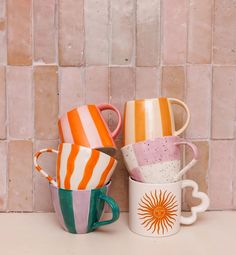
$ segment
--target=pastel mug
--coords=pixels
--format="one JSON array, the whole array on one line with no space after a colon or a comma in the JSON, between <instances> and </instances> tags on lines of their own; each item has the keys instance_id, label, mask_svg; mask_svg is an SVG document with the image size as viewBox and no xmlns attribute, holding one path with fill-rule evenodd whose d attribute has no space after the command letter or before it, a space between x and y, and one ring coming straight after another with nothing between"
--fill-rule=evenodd
<instances>
[{"instance_id":1,"label":"pastel mug","mask_svg":"<svg viewBox=\"0 0 236 255\"><path fill-rule=\"evenodd\" d=\"M123 155L125 164L130 176L137 181L148 183L164 183L177 181L190 169L195 165L198 159L198 149L194 144L187 141L177 136L167 136L158 138L124 146L121 150ZM181 153L180 146L183 145L187 145L191 149L193 154L193 158L186 166L181 169Z\"/></svg>"},{"instance_id":2,"label":"pastel mug","mask_svg":"<svg viewBox=\"0 0 236 255\"><path fill-rule=\"evenodd\" d=\"M98 105L84 105L74 109L61 116L58 122L59 129L59 133L62 143L70 143L101 150L110 154L110 155L114 155L116 151L116 146L114 140L119 133L121 129L121 117L120 113L117 108L109 104L102 104ZM105 110L109 110L113 111L117 114L118 122L117 126L114 131L110 131L106 122L101 113Z\"/></svg>"},{"instance_id":3,"label":"pastel mug","mask_svg":"<svg viewBox=\"0 0 236 255\"><path fill-rule=\"evenodd\" d=\"M155 237L163 237L172 235L178 232L180 228L180 224L187 225L194 223L197 219L197 214L206 211L209 206L209 198L205 193L199 192L197 183L191 180L184 180L172 183L160 184L152 184L136 182L130 178L129 181L129 227L131 231L144 236ZM181 190L187 187L193 188L192 196L201 200L200 204L191 208L191 216L185 217L181 215Z\"/></svg>"},{"instance_id":4,"label":"pastel mug","mask_svg":"<svg viewBox=\"0 0 236 255\"><path fill-rule=\"evenodd\" d=\"M103 186L109 182L117 164L117 160L110 156L100 151L81 146L74 144L67 143L63 143L59 145L58 150L50 149L52 148L43 149L35 153L34 158L34 163L36 170L40 172L42 175L48 179L50 183L56 187L64 189L70 189L75 190L99 188ZM38 163L38 158L44 153L48 153L48 152L57 154L56 183L52 177L48 175Z\"/></svg>"},{"instance_id":5,"label":"pastel mug","mask_svg":"<svg viewBox=\"0 0 236 255\"><path fill-rule=\"evenodd\" d=\"M97 228L106 225L110 224L116 221L119 217L119 208L115 200L108 196L107 194L110 183L109 184L97 189L87 190L70 190L60 189L50 184L51 195L54 208L57 217L59 222L63 229L71 233L83 234L91 232ZM111 208L112 214L112 219L103 221L100 220L103 214L105 202Z\"/></svg>"},{"instance_id":6,"label":"pastel mug","mask_svg":"<svg viewBox=\"0 0 236 255\"><path fill-rule=\"evenodd\" d=\"M125 106L124 121L124 145L132 144L149 139L153 139L157 137L170 136L175 136L179 135L184 132L188 125L190 120L190 113L188 108L186 104L180 100L173 98L169 98L159 97L161 98L145 99L135 100L126 102ZM185 110L186 114L186 120L184 126L178 130L175 130L174 113L173 115L172 106L174 104L179 105Z\"/></svg>"}]
</instances>

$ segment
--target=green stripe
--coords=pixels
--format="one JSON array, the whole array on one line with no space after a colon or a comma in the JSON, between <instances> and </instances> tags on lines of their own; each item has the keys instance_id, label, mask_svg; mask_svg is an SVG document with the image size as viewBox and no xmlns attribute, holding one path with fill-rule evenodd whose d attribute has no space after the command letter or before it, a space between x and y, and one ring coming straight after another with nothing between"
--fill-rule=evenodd
<instances>
[{"instance_id":1,"label":"green stripe","mask_svg":"<svg viewBox=\"0 0 236 255\"><path fill-rule=\"evenodd\" d=\"M90 232L94 230L93 227L94 223L99 221L104 207L104 200L100 199L99 197L101 193L105 194L107 193L107 189L106 186L102 187L103 188L91 190L90 203L89 215L88 220L88 226L87 231Z\"/></svg>"},{"instance_id":2,"label":"green stripe","mask_svg":"<svg viewBox=\"0 0 236 255\"><path fill-rule=\"evenodd\" d=\"M59 197L60 205L61 209L65 224L67 228L70 233L76 233L75 223L74 218L73 203L73 199L72 195L73 191L71 190L67 190L59 189Z\"/></svg>"}]
</instances>

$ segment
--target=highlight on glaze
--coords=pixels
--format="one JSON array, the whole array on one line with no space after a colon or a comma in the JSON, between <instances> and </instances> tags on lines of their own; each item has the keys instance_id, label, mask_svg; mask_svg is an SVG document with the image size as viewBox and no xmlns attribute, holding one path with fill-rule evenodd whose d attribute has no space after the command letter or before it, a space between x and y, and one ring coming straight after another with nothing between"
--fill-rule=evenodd
<instances>
[{"instance_id":1,"label":"highlight on glaze","mask_svg":"<svg viewBox=\"0 0 236 255\"><path fill-rule=\"evenodd\" d=\"M178 204L177 203L176 196L171 192L164 191L160 190L159 195L156 190L154 192L146 193L143 196L140 201L138 209L138 214L142 224L146 231L152 231L152 233L162 234L163 235L167 233L171 229L172 229L176 220Z\"/></svg>"}]
</instances>

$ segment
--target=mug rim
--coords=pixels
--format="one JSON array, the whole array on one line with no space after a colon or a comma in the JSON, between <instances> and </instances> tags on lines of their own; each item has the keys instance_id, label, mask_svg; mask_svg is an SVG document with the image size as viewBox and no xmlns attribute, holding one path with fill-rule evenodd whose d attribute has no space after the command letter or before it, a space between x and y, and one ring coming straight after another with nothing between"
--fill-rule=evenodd
<instances>
[{"instance_id":1,"label":"mug rim","mask_svg":"<svg viewBox=\"0 0 236 255\"><path fill-rule=\"evenodd\" d=\"M179 180L174 182L160 183L150 183L142 182L134 180L130 175L129 178L129 183L132 183L136 185L138 185L142 186L140 185L153 186L151 187L155 186L159 186L163 187L164 186L169 186L178 185L184 180Z\"/></svg>"},{"instance_id":2,"label":"mug rim","mask_svg":"<svg viewBox=\"0 0 236 255\"><path fill-rule=\"evenodd\" d=\"M99 190L105 187L109 188L111 184L111 180L109 180L109 182L101 187L100 188L86 189L67 189L56 187L52 184L50 182L49 185L50 189L62 190L64 192L90 192L94 190Z\"/></svg>"},{"instance_id":3,"label":"mug rim","mask_svg":"<svg viewBox=\"0 0 236 255\"><path fill-rule=\"evenodd\" d=\"M112 156L108 155L110 154L105 153L100 150L92 148L91 148L81 145L70 143L59 143L58 145L58 149L57 149L59 152L59 146L61 145L65 145L63 144L68 145L72 146L70 145L72 145L80 148L86 151L91 152L89 151L94 151L94 150L99 152L99 153L103 155L107 158L112 158L116 161L114 162L117 162L116 158ZM103 146L102 148L104 148Z\"/></svg>"},{"instance_id":4,"label":"mug rim","mask_svg":"<svg viewBox=\"0 0 236 255\"><path fill-rule=\"evenodd\" d=\"M126 101L126 104L133 102L140 101L153 101L160 98L170 99L172 97L157 97L153 98L140 98Z\"/></svg>"},{"instance_id":5,"label":"mug rim","mask_svg":"<svg viewBox=\"0 0 236 255\"><path fill-rule=\"evenodd\" d=\"M138 145L143 144L149 142L156 142L158 140L169 139L167 140L175 139L181 141L181 140L185 141L189 141L185 139L178 136L172 135L170 136L157 137L152 139L148 139L134 143L131 143L123 146L121 149L122 150L126 149L128 147L132 146L136 144Z\"/></svg>"}]
</instances>

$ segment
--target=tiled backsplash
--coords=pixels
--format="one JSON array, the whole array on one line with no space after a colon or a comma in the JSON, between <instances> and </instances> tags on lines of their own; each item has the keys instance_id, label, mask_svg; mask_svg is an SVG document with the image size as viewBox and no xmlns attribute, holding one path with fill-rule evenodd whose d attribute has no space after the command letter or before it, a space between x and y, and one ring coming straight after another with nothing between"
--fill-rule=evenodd
<instances>
[{"instance_id":1,"label":"tiled backsplash","mask_svg":"<svg viewBox=\"0 0 236 255\"><path fill-rule=\"evenodd\" d=\"M189 178L197 180L202 191L208 192L211 200L211 209L236 209L236 134L235 130L236 106L236 3L231 0L88 0L0 0L0 187L0 210L5 211L52 211L48 183L32 167L32 156L35 151L47 147L57 148L58 140L57 119L60 114L77 105L88 103L110 102L123 111L125 101L136 98L146 98L160 96L176 97L187 102L192 114L191 123L185 136L196 143L200 150L200 161L188 174ZM128 210L128 178L120 153L118 153L119 164L114 175L111 194L119 203L122 210ZM44 156L43 166L53 175L55 171L55 156ZM111 129L116 125L115 116L106 114ZM186 208L194 202L187 192L184 203ZM176 109L178 127L184 119L180 110ZM189 151L184 151L183 162L190 159ZM121 134L116 141L121 147L122 139Z\"/></svg>"}]
</instances>

